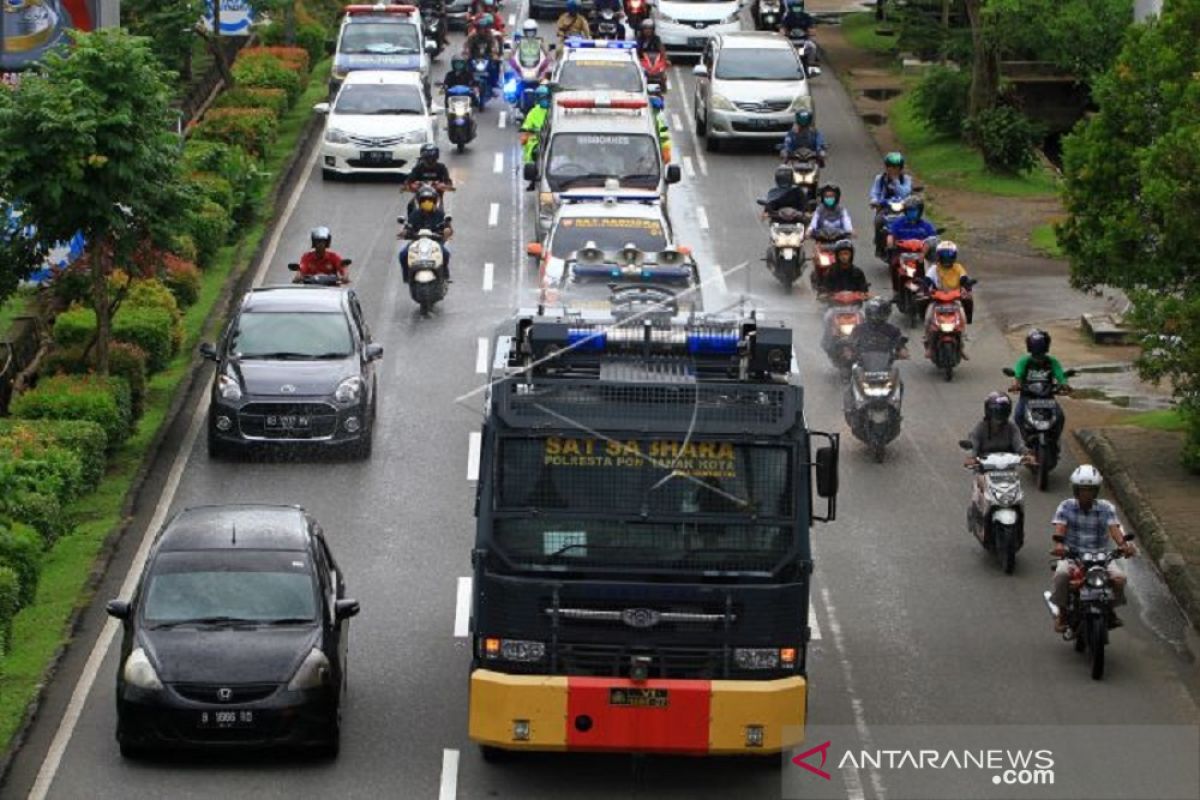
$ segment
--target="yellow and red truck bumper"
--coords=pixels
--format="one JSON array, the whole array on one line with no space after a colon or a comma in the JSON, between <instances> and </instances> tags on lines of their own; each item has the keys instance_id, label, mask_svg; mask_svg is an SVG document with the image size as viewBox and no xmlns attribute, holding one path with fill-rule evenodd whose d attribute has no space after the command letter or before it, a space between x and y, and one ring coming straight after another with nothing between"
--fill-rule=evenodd
<instances>
[{"instance_id":1,"label":"yellow and red truck bumper","mask_svg":"<svg viewBox=\"0 0 1200 800\"><path fill-rule=\"evenodd\" d=\"M470 675L469 738L483 745L515 750L651 752L701 755L777 753L801 743L805 720L807 683L799 676L771 680L649 680L637 683L620 678L514 675L479 668Z\"/></svg>"}]
</instances>

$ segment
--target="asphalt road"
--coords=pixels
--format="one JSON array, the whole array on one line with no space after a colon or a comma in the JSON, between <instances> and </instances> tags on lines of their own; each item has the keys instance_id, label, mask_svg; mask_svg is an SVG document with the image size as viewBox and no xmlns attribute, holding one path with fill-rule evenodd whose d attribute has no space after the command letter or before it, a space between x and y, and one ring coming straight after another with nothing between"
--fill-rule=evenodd
<instances>
[{"instance_id":1,"label":"asphalt road","mask_svg":"<svg viewBox=\"0 0 1200 800\"><path fill-rule=\"evenodd\" d=\"M60 728L65 708L104 620L101 601L115 594L144 529L131 530L107 577L0 796L27 797L39 772L52 798L205 797L488 798L776 798L780 791L778 772L737 761L562 755L525 757L501 766L486 765L466 737L467 641L455 636L458 578L468 574L473 531L470 435L479 427L479 398L455 404L481 382L479 342L519 304L530 304L533 273L522 251L531 228L531 200L517 174L519 151L511 119L501 128L498 101L480 119L480 136L461 157L443 148L460 190L448 201L456 223L451 294L430 318L421 318L399 278L394 221L402 202L395 182L325 182L310 169L267 271L267 282L283 282L312 225L330 225L336 250L355 259L354 279L376 338L385 346L375 455L369 462L237 463L209 461L203 440L186 436L186 415L171 444L186 449L177 491L160 499L171 508L226 502L300 503L320 519L364 612L352 623L350 681L341 757L335 762L218 755L137 763L122 760L113 737L116 648L109 648L74 725ZM820 314L806 287L785 295L760 262L767 237L753 201L771 184L773 157L768 147L737 147L706 154L691 132L691 78L687 64L678 68L668 106L685 181L672 190L672 212L682 242L692 244L711 278L706 307L742 300L794 325L812 427L845 434L838 522L814 529L816 639L810 652L811 720L859 728L899 724L1196 723L1196 674L1184 623L1147 565L1133 564L1126 628L1114 633L1106 679L1092 683L1079 656L1053 635L1043 603L1050 514L1066 490L1070 458L1056 471L1048 494L1026 487L1028 543L1014 576L1003 576L964 529L969 482L956 443L980 415L983 396L1006 383L999 369L1012 359L997 321L1057 318L1089 301L1067 289L1062 276L1011 271L981 277L968 361L948 384L920 357L902 367L906 385L904 431L883 464L874 464L842 423L840 383L818 347ZM879 157L841 88L830 74L813 83L819 122L832 143L828 176L842 184L859 231L869 230L865 194ZM71 731L55 770L43 765L52 739ZM886 290L885 270L866 253L860 260L877 289ZM865 797L887 793L883 776L863 774ZM160 498L150 494L139 511L143 526ZM156 481L166 485L173 452L167 453ZM207 379L187 403L193 410Z\"/></svg>"}]
</instances>

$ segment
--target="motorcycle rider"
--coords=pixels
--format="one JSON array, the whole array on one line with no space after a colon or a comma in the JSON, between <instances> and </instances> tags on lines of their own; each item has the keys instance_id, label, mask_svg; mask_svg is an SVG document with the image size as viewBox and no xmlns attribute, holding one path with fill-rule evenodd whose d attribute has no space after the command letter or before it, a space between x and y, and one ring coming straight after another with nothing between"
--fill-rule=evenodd
<instances>
[{"instance_id":1,"label":"motorcycle rider","mask_svg":"<svg viewBox=\"0 0 1200 800\"><path fill-rule=\"evenodd\" d=\"M420 0L419 7L422 18L435 17L439 20L438 35L438 47L444 49L448 44L448 17L444 0Z\"/></svg>"},{"instance_id":2,"label":"motorcycle rider","mask_svg":"<svg viewBox=\"0 0 1200 800\"><path fill-rule=\"evenodd\" d=\"M1072 497L1060 502L1052 521L1054 528L1052 553L1058 560L1054 572L1052 600L1060 611L1053 629L1060 634L1067 630L1066 610L1070 579L1070 561L1065 558L1067 551L1090 552L1105 550L1110 539L1125 558L1136 556L1136 549L1132 542L1126 542L1115 508L1109 501L1097 499L1103 482L1100 472L1092 465L1082 464L1071 474ZM1112 583L1114 594L1114 606L1124 605L1126 577L1123 570L1113 560L1107 564L1108 576ZM1108 621L1110 629L1123 624L1113 612Z\"/></svg>"},{"instance_id":3,"label":"motorcycle rider","mask_svg":"<svg viewBox=\"0 0 1200 800\"><path fill-rule=\"evenodd\" d=\"M1018 427L1012 420L1012 402L1006 394L992 391L984 401L984 418L977 424L968 437L972 443L973 455L965 461L965 466L975 466L980 458L996 453L1013 453L1027 457L1028 451Z\"/></svg>"},{"instance_id":4,"label":"motorcycle rider","mask_svg":"<svg viewBox=\"0 0 1200 800\"><path fill-rule=\"evenodd\" d=\"M1051 342L1050 333L1034 327L1027 335L1025 340L1027 353L1019 358L1013 367L1014 381L1010 391L1020 392L1023 383L1030 370L1043 373L1049 373L1054 383L1061 387L1064 392L1069 392L1070 388L1065 371L1057 358L1049 353ZM1018 420L1023 418L1027 398L1022 391L1018 396L1015 413Z\"/></svg>"},{"instance_id":5,"label":"motorcycle rider","mask_svg":"<svg viewBox=\"0 0 1200 800\"><path fill-rule=\"evenodd\" d=\"M865 319L862 325L857 326L849 338L847 345L855 355L864 352L886 352L893 359L908 359L908 352L905 346L907 340L900 330L888 321L891 310L891 303L883 297L873 297L864 306Z\"/></svg>"},{"instance_id":6,"label":"motorcycle rider","mask_svg":"<svg viewBox=\"0 0 1200 800\"><path fill-rule=\"evenodd\" d=\"M445 243L453 236L452 226L447 222L445 213L438 205L437 190L427 186L421 188L417 195L417 205L407 216L402 237L409 240L401 250L399 257L404 284L409 282L409 271L408 256L411 240L415 239L421 230L429 230L441 236L441 247L443 255L443 267L447 282L451 282L449 267L451 253Z\"/></svg>"},{"instance_id":7,"label":"motorcycle rider","mask_svg":"<svg viewBox=\"0 0 1200 800\"><path fill-rule=\"evenodd\" d=\"M348 271L339 255L330 249L332 236L329 228L325 226L317 226L310 231L311 250L304 253L301 257L298 271L292 282L302 282L303 278L319 275L336 275L339 283L349 283Z\"/></svg>"},{"instance_id":8,"label":"motorcycle rider","mask_svg":"<svg viewBox=\"0 0 1200 800\"><path fill-rule=\"evenodd\" d=\"M924 203L920 197L911 195L904 200L904 215L888 225L886 243L889 259L894 256L894 249L897 241L924 240L936 235L936 228L927 220L923 219ZM894 294L899 294L901 287L901 277L899 269L891 269L892 288Z\"/></svg>"},{"instance_id":9,"label":"motorcycle rider","mask_svg":"<svg viewBox=\"0 0 1200 800\"><path fill-rule=\"evenodd\" d=\"M426 143L421 148L418 161L414 166L407 177L405 191L412 192L416 191L420 183L430 183L435 185L441 195L445 188L454 187L448 168L439 161L440 150L435 143Z\"/></svg>"},{"instance_id":10,"label":"motorcycle rider","mask_svg":"<svg viewBox=\"0 0 1200 800\"><path fill-rule=\"evenodd\" d=\"M855 249L852 241L848 239L841 239L833 247L835 258L834 264L828 273L819 291L822 295L843 292L855 292L866 293L869 289L869 283L863 271L854 264Z\"/></svg>"},{"instance_id":11,"label":"motorcycle rider","mask_svg":"<svg viewBox=\"0 0 1200 800\"><path fill-rule=\"evenodd\" d=\"M640 58L647 53L666 53L665 48L660 37L656 34L656 26L653 18L646 18L640 23L635 42L637 51Z\"/></svg>"},{"instance_id":12,"label":"motorcycle rider","mask_svg":"<svg viewBox=\"0 0 1200 800\"><path fill-rule=\"evenodd\" d=\"M806 36L811 37L811 32L816 20L804 10L804 0L789 0L785 10L779 22L779 31L787 38L792 30L802 30ZM799 50L799 54L806 72L814 60L815 46L810 39L807 45Z\"/></svg>"},{"instance_id":13,"label":"motorcycle rider","mask_svg":"<svg viewBox=\"0 0 1200 800\"><path fill-rule=\"evenodd\" d=\"M489 90L494 94L499 81L499 66L500 50L497 39L493 32L494 18L490 13L484 13L478 20L475 29L468 37L464 45L464 52L468 59L473 60L482 58L488 61Z\"/></svg>"},{"instance_id":14,"label":"motorcycle rider","mask_svg":"<svg viewBox=\"0 0 1200 800\"><path fill-rule=\"evenodd\" d=\"M774 178L775 186L769 190L765 199L759 202L763 206L762 217L772 219L782 208L791 208L802 211L806 207L807 197L805 187L795 184L792 169L786 166L780 166L776 168Z\"/></svg>"},{"instance_id":15,"label":"motorcycle rider","mask_svg":"<svg viewBox=\"0 0 1200 800\"><path fill-rule=\"evenodd\" d=\"M614 0L603 8L599 8L597 3L591 28L595 31L594 35L599 35L601 25L612 25L615 29L611 36L613 41L626 41L629 37L628 27L621 21L619 10L620 6L619 0ZM611 5L617 5L615 10Z\"/></svg>"},{"instance_id":16,"label":"motorcycle rider","mask_svg":"<svg viewBox=\"0 0 1200 800\"><path fill-rule=\"evenodd\" d=\"M655 94L650 96L650 101L654 112L662 159L665 164L671 162L672 148L672 143L669 126L664 118L664 101L660 95Z\"/></svg>"},{"instance_id":17,"label":"motorcycle rider","mask_svg":"<svg viewBox=\"0 0 1200 800\"><path fill-rule=\"evenodd\" d=\"M854 234L852 222L848 210L840 205L841 193L840 187L833 184L825 184L818 192L819 203L811 218L806 233L811 237L820 230L828 230L837 231L841 234L841 238L851 238Z\"/></svg>"},{"instance_id":18,"label":"motorcycle rider","mask_svg":"<svg viewBox=\"0 0 1200 800\"><path fill-rule=\"evenodd\" d=\"M535 92L535 104L524 118L520 131L523 154L523 163L535 163L540 145L541 132L545 125L548 118L548 111L550 104L550 89L545 85L539 85ZM536 181L531 181L527 186L527 190L532 190L536 188Z\"/></svg>"},{"instance_id":19,"label":"motorcycle rider","mask_svg":"<svg viewBox=\"0 0 1200 800\"><path fill-rule=\"evenodd\" d=\"M974 282L967 274L966 268L957 261L958 251L956 243L948 240L939 241L935 251L935 261L928 268L922 280L927 292L961 290L960 299L967 325L971 324L973 316L973 298L970 292L970 287ZM921 300L921 315L926 317L932 305L927 293ZM964 360L970 360L966 353L965 338L959 353ZM926 341L926 357L931 355L930 342Z\"/></svg>"},{"instance_id":20,"label":"motorcycle rider","mask_svg":"<svg viewBox=\"0 0 1200 800\"><path fill-rule=\"evenodd\" d=\"M887 203L902 201L912 194L912 186L911 177L904 173L905 159L901 153L893 151L884 156L884 170L875 177L869 193L869 205L875 212L876 248L876 257L882 257L884 253L884 230L886 222Z\"/></svg>"},{"instance_id":21,"label":"motorcycle rider","mask_svg":"<svg viewBox=\"0 0 1200 800\"><path fill-rule=\"evenodd\" d=\"M826 147L826 142L820 131L814 126L814 116L812 111L805 109L795 112L794 124L789 130L780 149L782 157L785 161L795 156L798 150L807 149L817 153L817 160L821 167L825 167Z\"/></svg>"},{"instance_id":22,"label":"motorcycle rider","mask_svg":"<svg viewBox=\"0 0 1200 800\"><path fill-rule=\"evenodd\" d=\"M559 16L556 22L556 31L560 44L570 37L579 37L585 39L591 39L591 31L587 19L580 13L579 0L567 0L566 9L563 14Z\"/></svg>"},{"instance_id":23,"label":"motorcycle rider","mask_svg":"<svg viewBox=\"0 0 1200 800\"><path fill-rule=\"evenodd\" d=\"M505 28L505 22L500 12L497 0L473 0L468 11L468 36L477 25L482 16L486 14L492 16L494 29L503 32Z\"/></svg>"}]
</instances>

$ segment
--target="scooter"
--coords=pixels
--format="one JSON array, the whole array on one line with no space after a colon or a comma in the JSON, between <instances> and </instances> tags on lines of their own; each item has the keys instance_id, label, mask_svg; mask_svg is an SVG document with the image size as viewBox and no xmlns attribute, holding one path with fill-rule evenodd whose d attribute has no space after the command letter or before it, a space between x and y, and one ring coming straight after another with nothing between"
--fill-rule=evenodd
<instances>
[{"instance_id":1,"label":"scooter","mask_svg":"<svg viewBox=\"0 0 1200 800\"><path fill-rule=\"evenodd\" d=\"M812 237L814 242L813 259L813 270L810 274L810 281L814 291L819 293L826 278L833 267L836 259L833 247L836 242L848 237L839 229L825 227L817 230Z\"/></svg>"},{"instance_id":2,"label":"scooter","mask_svg":"<svg viewBox=\"0 0 1200 800\"><path fill-rule=\"evenodd\" d=\"M770 244L767 249L765 261L770 271L780 282L786 290L790 291L793 283L800 278L804 271L806 260L802 246L804 235L804 214L793 208L783 208L771 215L769 231Z\"/></svg>"},{"instance_id":3,"label":"scooter","mask_svg":"<svg viewBox=\"0 0 1200 800\"><path fill-rule=\"evenodd\" d=\"M925 340L930 352L930 358L935 367L942 371L946 381L952 381L954 370L962 360L962 341L966 324L965 314L962 307L961 300L963 293L961 289L953 290L936 290L930 293L932 308L927 317Z\"/></svg>"},{"instance_id":4,"label":"scooter","mask_svg":"<svg viewBox=\"0 0 1200 800\"><path fill-rule=\"evenodd\" d=\"M475 100L474 93L470 87L458 85L446 89L446 99L445 110L447 122L447 135L449 140L460 154L464 152L465 146L477 136L477 126L474 107Z\"/></svg>"},{"instance_id":5,"label":"scooter","mask_svg":"<svg viewBox=\"0 0 1200 800\"><path fill-rule=\"evenodd\" d=\"M431 59L435 59L445 49L444 33L442 29L442 21L440 17L432 13L428 14L422 13L422 27L428 53ZM431 42L434 47L428 47Z\"/></svg>"},{"instance_id":6,"label":"scooter","mask_svg":"<svg viewBox=\"0 0 1200 800\"><path fill-rule=\"evenodd\" d=\"M793 185L803 189L805 195L806 207L811 206L815 200L820 177L821 159L817 152L805 148L796 151L785 159L784 165L792 169L793 173Z\"/></svg>"},{"instance_id":7,"label":"scooter","mask_svg":"<svg viewBox=\"0 0 1200 800\"><path fill-rule=\"evenodd\" d=\"M1031 465L1031 470L1035 471L1038 490L1046 491L1049 474L1057 464L1060 452L1060 439L1065 419L1056 395L1066 393L1070 390L1055 382L1048 369L1035 371L1031 367L1018 391L1024 398L1024 413L1016 420L1026 444L1036 460L1036 465ZM1012 367L1003 367L1003 373L1010 377L1016 377ZM1065 371L1066 377L1072 377L1078 373L1075 369Z\"/></svg>"},{"instance_id":8,"label":"scooter","mask_svg":"<svg viewBox=\"0 0 1200 800\"><path fill-rule=\"evenodd\" d=\"M887 251L886 244L889 226L903 216L903 200L893 200L884 204L882 209L883 213L875 227L875 248L877 257L889 264L890 255Z\"/></svg>"},{"instance_id":9,"label":"scooter","mask_svg":"<svg viewBox=\"0 0 1200 800\"><path fill-rule=\"evenodd\" d=\"M986 550L993 554L1006 574L1012 574L1015 568L1015 559L1024 542L1024 519L1023 494L1018 467L1025 459L1016 453L992 453L976 460L976 465L966 467L977 474L967 516L969 530ZM962 440L958 443L964 450L971 451L974 445L968 440Z\"/></svg>"},{"instance_id":10,"label":"scooter","mask_svg":"<svg viewBox=\"0 0 1200 800\"><path fill-rule=\"evenodd\" d=\"M611 9L606 8L602 10L596 18L595 24L592 27L593 39L598 40L616 40L622 38L620 34L621 24L617 18L615 12Z\"/></svg>"},{"instance_id":11,"label":"scooter","mask_svg":"<svg viewBox=\"0 0 1200 800\"><path fill-rule=\"evenodd\" d=\"M290 263L286 265L289 271L298 273L294 277L292 282L297 284L333 287L348 284L350 281L348 277L344 282L340 280L338 276L325 273L304 276L299 274L300 263ZM351 258L343 258L342 263L343 267L348 267L353 263Z\"/></svg>"},{"instance_id":12,"label":"scooter","mask_svg":"<svg viewBox=\"0 0 1200 800\"><path fill-rule=\"evenodd\" d=\"M422 314L427 315L436 303L445 298L448 290L448 281L444 267L444 254L441 234L430 229L421 229L416 234L408 249L409 277L410 296L420 307ZM446 224L450 224L451 218L446 217Z\"/></svg>"},{"instance_id":13,"label":"scooter","mask_svg":"<svg viewBox=\"0 0 1200 800\"><path fill-rule=\"evenodd\" d=\"M650 94L657 94L664 95L668 89L668 69L670 65L665 53L660 51L645 52L640 58L640 62L647 85L647 89Z\"/></svg>"},{"instance_id":14,"label":"scooter","mask_svg":"<svg viewBox=\"0 0 1200 800\"><path fill-rule=\"evenodd\" d=\"M904 318L908 328L915 327L920 318L922 282L925 274L924 267L925 241L913 239L896 242L890 264L893 286L897 288L895 299L897 309Z\"/></svg>"},{"instance_id":15,"label":"scooter","mask_svg":"<svg viewBox=\"0 0 1200 800\"><path fill-rule=\"evenodd\" d=\"M858 353L853 366L844 404L844 416L854 436L868 446L875 461L879 464L884 460L886 445L896 438L900 432L903 385L891 352L867 351Z\"/></svg>"},{"instance_id":16,"label":"scooter","mask_svg":"<svg viewBox=\"0 0 1200 800\"><path fill-rule=\"evenodd\" d=\"M819 57L816 43L812 39L810 30L795 28L791 28L786 35L796 50L809 77L818 77L821 73L821 68L817 66Z\"/></svg>"},{"instance_id":17,"label":"scooter","mask_svg":"<svg viewBox=\"0 0 1200 800\"><path fill-rule=\"evenodd\" d=\"M778 30L782 9L781 0L759 0L754 9L755 25L757 31L774 31Z\"/></svg>"},{"instance_id":18,"label":"scooter","mask_svg":"<svg viewBox=\"0 0 1200 800\"><path fill-rule=\"evenodd\" d=\"M820 296L821 300L828 303L830 307L825 316L822 346L832 365L838 369L843 379L848 378L853 361L853 351L848 345L848 341L853 332L864 320L863 304L869 297L868 293L843 291Z\"/></svg>"},{"instance_id":19,"label":"scooter","mask_svg":"<svg viewBox=\"0 0 1200 800\"><path fill-rule=\"evenodd\" d=\"M1065 557L1069 562L1069 589L1067 606L1065 610L1067 629L1063 634L1064 641L1073 641L1076 652L1090 651L1092 680L1102 680L1105 666L1105 650L1108 642L1116 596L1108 572L1108 566L1111 561L1122 556L1119 549L1090 552L1067 551ZM1053 603L1051 591L1043 591L1043 598L1050 613L1057 620L1060 609ZM1134 534L1126 533L1123 538L1127 543L1135 538Z\"/></svg>"}]
</instances>

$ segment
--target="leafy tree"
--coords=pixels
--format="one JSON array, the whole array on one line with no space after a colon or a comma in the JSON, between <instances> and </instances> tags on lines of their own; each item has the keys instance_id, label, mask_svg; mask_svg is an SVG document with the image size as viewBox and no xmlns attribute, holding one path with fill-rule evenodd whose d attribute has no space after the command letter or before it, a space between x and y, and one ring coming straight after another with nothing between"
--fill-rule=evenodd
<instances>
[{"instance_id":1,"label":"leafy tree","mask_svg":"<svg viewBox=\"0 0 1200 800\"><path fill-rule=\"evenodd\" d=\"M180 175L178 142L171 130L169 74L164 74L147 41L115 29L89 33L72 32L71 50L46 56L40 75L28 75L14 91L0 93L0 196L19 201L24 217L48 241L67 240L80 231L89 243L84 257L91 281L91 301L97 317L96 362L98 371L107 375L111 315L120 298L111 296L108 277L115 265L133 257L146 243L165 243L191 204Z\"/></svg>"},{"instance_id":2,"label":"leafy tree","mask_svg":"<svg viewBox=\"0 0 1200 800\"><path fill-rule=\"evenodd\" d=\"M41 266L48 253L48 246L38 237L29 235L25 225L15 222L10 222L14 210L12 204L0 197L0 304L17 291L21 281L27 278Z\"/></svg>"},{"instance_id":3,"label":"leafy tree","mask_svg":"<svg viewBox=\"0 0 1200 800\"><path fill-rule=\"evenodd\" d=\"M1146 378L1170 378L1192 430L1190 465L1200 469L1200 180L1200 47L1200 2L1167 3L1162 18L1131 27L1115 65L1096 82L1093 92L1100 110L1064 140L1064 202L1069 215L1059 232L1059 239L1072 262L1072 282L1083 288L1105 285L1127 290L1133 303L1130 319L1148 338L1139 366Z\"/></svg>"}]
</instances>

